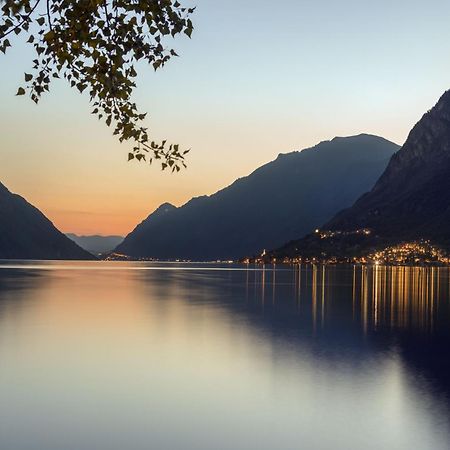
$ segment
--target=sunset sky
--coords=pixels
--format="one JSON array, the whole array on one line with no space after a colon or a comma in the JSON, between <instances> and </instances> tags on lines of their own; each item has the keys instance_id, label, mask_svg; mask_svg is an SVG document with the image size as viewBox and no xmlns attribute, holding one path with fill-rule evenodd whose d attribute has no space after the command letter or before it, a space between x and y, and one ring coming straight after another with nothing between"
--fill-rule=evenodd
<instances>
[{"instance_id":1,"label":"sunset sky","mask_svg":"<svg viewBox=\"0 0 450 450\"><path fill-rule=\"evenodd\" d=\"M28 98L14 96L25 72L30 72L33 50L20 38L6 56L0 56L0 181L42 210L62 231L83 234L125 234L163 202L181 205L192 197L212 193L283 153L311 146L322 140L365 132L380 135L401 144L414 124L450 86L450 3L446 0L417 1L397 0L364 1L248 0L188 0L185 4L199 7L193 17L195 29L192 39L178 38L173 44L181 56L156 73L150 67L140 66L136 100L141 109L149 113L148 124L156 139L168 139L192 150L188 159L188 169L176 176L145 164L126 163L129 144L120 145L106 126L91 116L88 98L70 89L64 81L54 82L50 91L37 107Z\"/></svg>"}]
</instances>

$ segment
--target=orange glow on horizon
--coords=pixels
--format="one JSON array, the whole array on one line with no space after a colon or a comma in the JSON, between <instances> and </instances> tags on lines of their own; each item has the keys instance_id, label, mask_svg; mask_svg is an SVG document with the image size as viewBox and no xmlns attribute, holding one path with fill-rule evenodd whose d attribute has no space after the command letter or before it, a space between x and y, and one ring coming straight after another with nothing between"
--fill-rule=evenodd
<instances>
[{"instance_id":1,"label":"orange glow on horizon","mask_svg":"<svg viewBox=\"0 0 450 450\"><path fill-rule=\"evenodd\" d=\"M95 212L83 212L83 213L64 211L42 211L62 233L73 233L79 235L118 235L125 236L130 232L146 217L145 213L140 215L138 213L126 215L127 214L99 214Z\"/></svg>"}]
</instances>

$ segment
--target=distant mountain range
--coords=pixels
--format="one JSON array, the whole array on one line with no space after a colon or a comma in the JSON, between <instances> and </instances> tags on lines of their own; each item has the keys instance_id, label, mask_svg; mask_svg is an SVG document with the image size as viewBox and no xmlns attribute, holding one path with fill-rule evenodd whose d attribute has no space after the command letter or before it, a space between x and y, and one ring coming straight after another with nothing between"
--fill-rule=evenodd
<instances>
[{"instance_id":1,"label":"distant mountain range","mask_svg":"<svg viewBox=\"0 0 450 450\"><path fill-rule=\"evenodd\" d=\"M134 258L179 259L200 260L233 259L246 255L258 253L265 249L275 248L287 241L306 234L344 208L348 207L362 194L370 190L385 168L390 158L400 147L378 136L363 134L350 137L338 137L302 151L279 155L277 159L261 167L248 176L238 180L226 188L212 195L195 198L179 208L167 203L161 206L130 233L114 251Z\"/></svg>"},{"instance_id":2,"label":"distant mountain range","mask_svg":"<svg viewBox=\"0 0 450 450\"><path fill-rule=\"evenodd\" d=\"M95 259L92 255L81 248L59 231L40 211L18 195L12 193L0 182L0 259L46 259L84 260Z\"/></svg>"},{"instance_id":3,"label":"distant mountain range","mask_svg":"<svg viewBox=\"0 0 450 450\"><path fill-rule=\"evenodd\" d=\"M67 233L66 236L73 241L80 247L94 255L98 255L110 252L116 247L123 241L124 237L115 235L108 236L92 235L86 236L82 236L71 233Z\"/></svg>"},{"instance_id":4,"label":"distant mountain range","mask_svg":"<svg viewBox=\"0 0 450 450\"><path fill-rule=\"evenodd\" d=\"M450 251L450 93L448 90L433 108L415 125L403 147L392 158L388 166L371 191L360 197L352 207L341 212L321 227L322 233L314 233L302 239L289 243L273 253L277 257L299 255L309 256L329 255L356 255L407 241L430 240L435 244ZM366 228L366 233L355 232Z\"/></svg>"}]
</instances>

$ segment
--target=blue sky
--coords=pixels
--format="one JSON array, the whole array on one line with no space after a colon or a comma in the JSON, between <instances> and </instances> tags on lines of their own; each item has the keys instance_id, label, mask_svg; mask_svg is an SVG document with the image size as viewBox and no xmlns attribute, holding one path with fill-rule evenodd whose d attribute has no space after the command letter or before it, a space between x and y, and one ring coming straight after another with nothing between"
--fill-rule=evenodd
<instances>
[{"instance_id":1,"label":"blue sky","mask_svg":"<svg viewBox=\"0 0 450 450\"><path fill-rule=\"evenodd\" d=\"M193 19L196 28L191 40L179 38L173 44L181 56L156 73L142 65L135 98L143 111L149 111L149 124L156 138L166 138L192 150L187 171L177 176L161 173L157 169L125 163L128 147L116 143L108 128L89 115L88 99L73 92L63 81L54 83L51 91L37 108L28 99L13 97L33 54L22 42L0 59L0 180L35 203L64 231L112 233L128 231L161 203L167 201L180 205L194 195L210 194L282 153L314 145L322 140L365 132L381 135L401 144L412 126L450 85L450 3L446 1L310 1L198 0L184 3L198 6Z\"/></svg>"}]
</instances>

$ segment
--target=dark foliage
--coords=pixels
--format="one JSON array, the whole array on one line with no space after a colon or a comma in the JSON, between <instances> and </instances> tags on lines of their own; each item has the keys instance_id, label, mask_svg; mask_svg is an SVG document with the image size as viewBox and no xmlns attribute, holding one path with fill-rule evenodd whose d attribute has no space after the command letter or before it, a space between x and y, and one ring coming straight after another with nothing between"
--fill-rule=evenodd
<instances>
[{"instance_id":1,"label":"dark foliage","mask_svg":"<svg viewBox=\"0 0 450 450\"><path fill-rule=\"evenodd\" d=\"M182 7L177 0L0 0L3 19L0 23L0 51L4 53L11 47L10 35L25 33L29 44L33 45L36 55L31 73L25 73L24 80L26 84L18 88L17 95L29 94L32 100L37 103L42 95L48 91L52 78L62 77L81 93L86 90L89 94L93 109L92 113L105 121L108 126L114 125L114 134L118 136L120 142L129 140L135 142L128 158L143 161L161 160L162 167L178 171L185 165L184 156L189 150L181 151L178 145L168 145L166 140L160 143L150 142L147 128L141 124L147 114L140 113L132 99L137 73L135 69L136 63L141 60L146 61L156 70L164 66L177 53L173 50L164 46L165 38L183 33L190 37L194 27L189 17L195 9Z\"/></svg>"}]
</instances>

